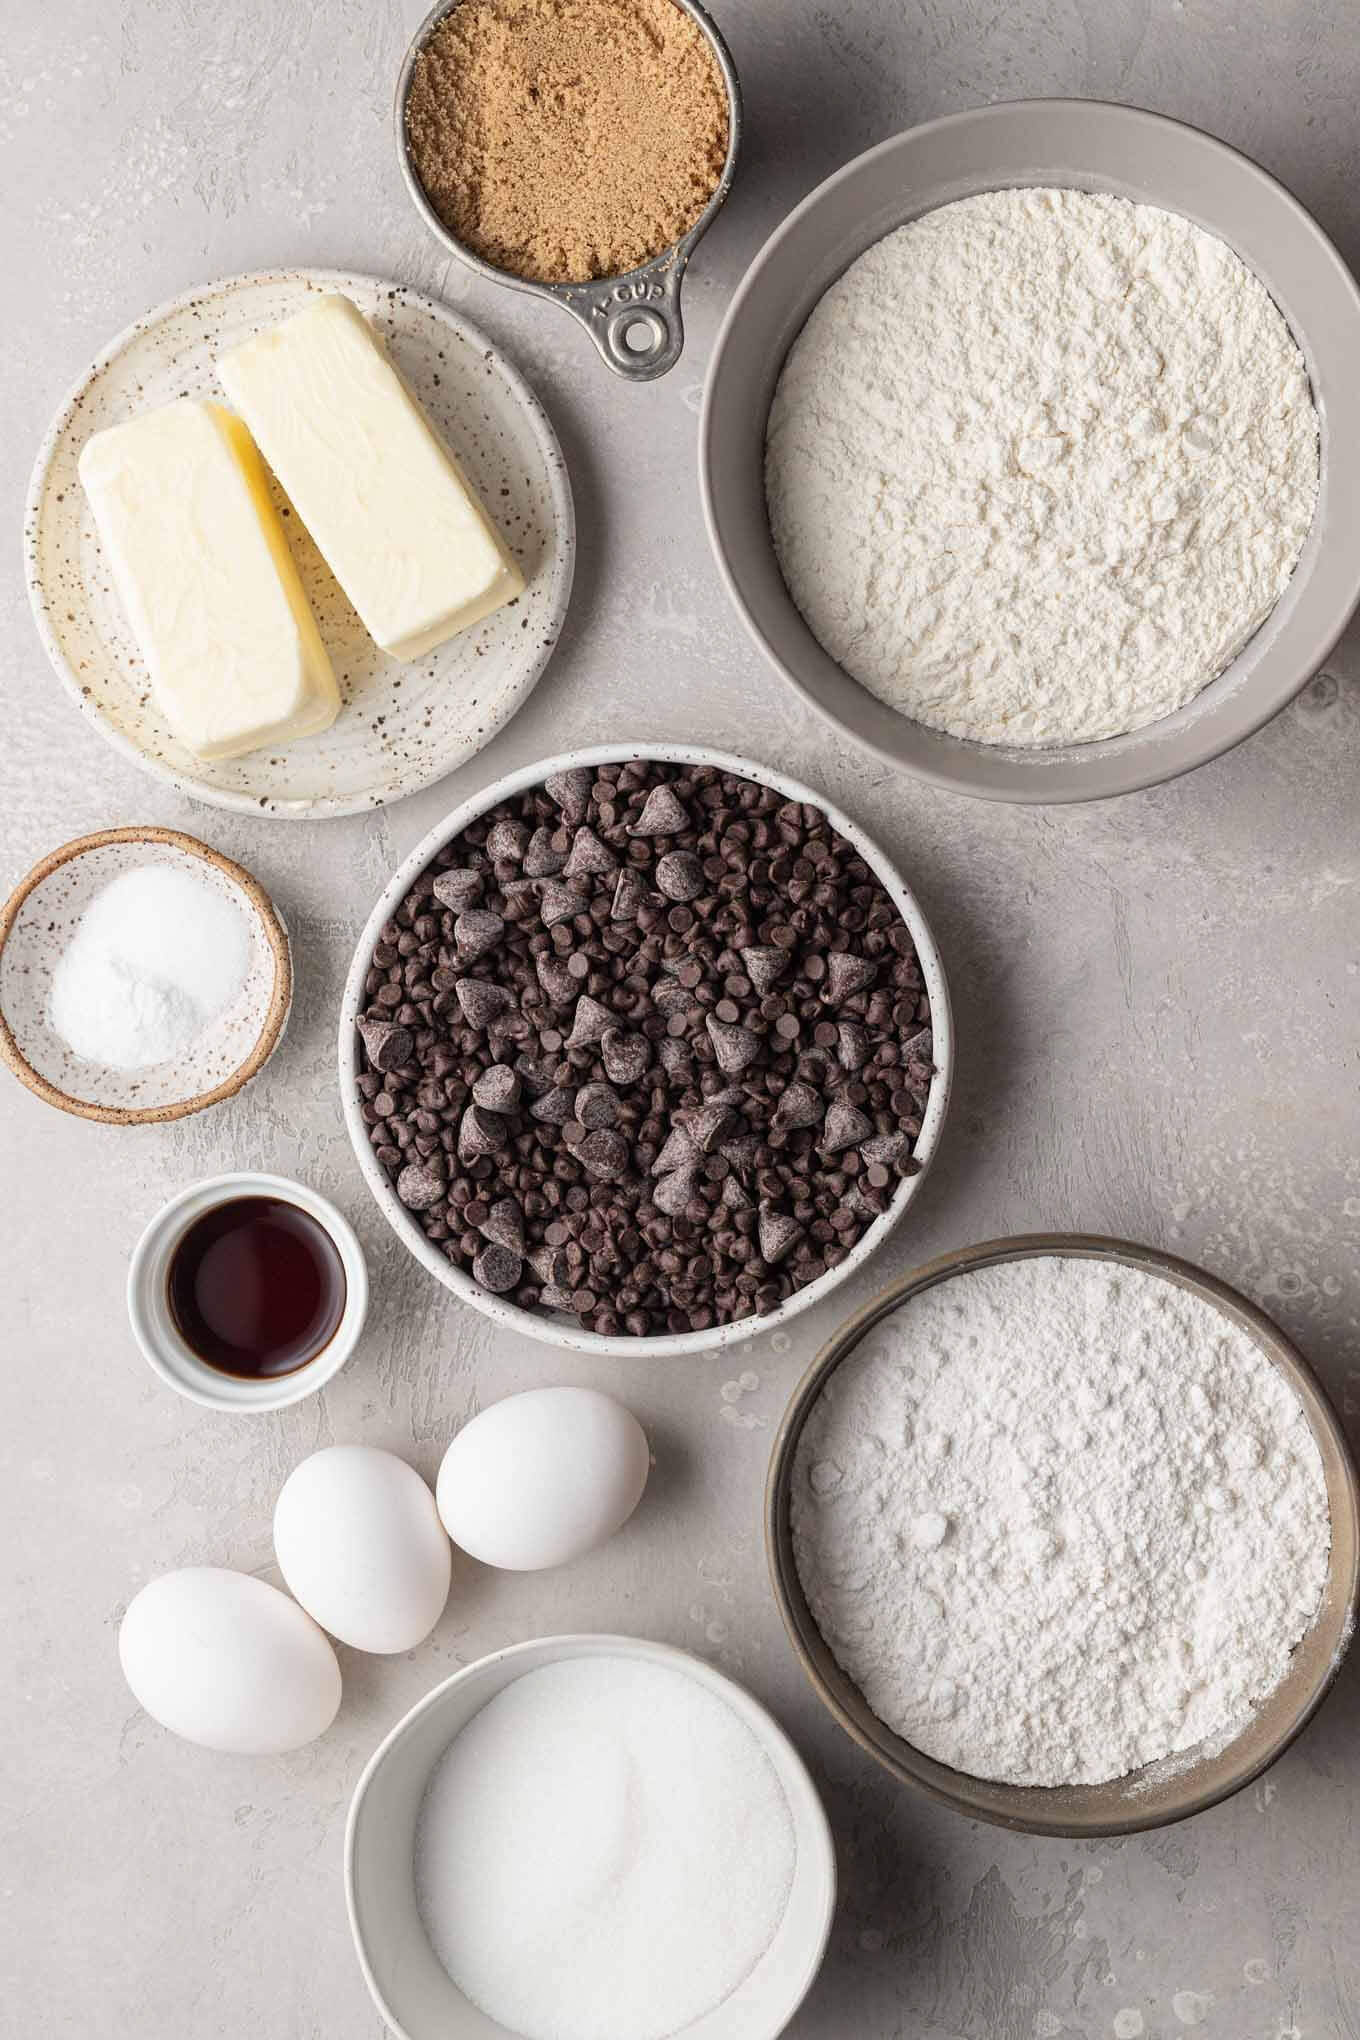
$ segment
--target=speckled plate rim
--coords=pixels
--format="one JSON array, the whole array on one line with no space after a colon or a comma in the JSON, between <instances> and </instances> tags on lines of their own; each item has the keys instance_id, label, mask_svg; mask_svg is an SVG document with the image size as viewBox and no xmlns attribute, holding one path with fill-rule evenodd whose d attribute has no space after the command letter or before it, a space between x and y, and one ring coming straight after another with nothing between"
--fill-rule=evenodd
<instances>
[{"instance_id":1,"label":"speckled plate rim","mask_svg":"<svg viewBox=\"0 0 1360 2040\"><path fill-rule=\"evenodd\" d=\"M43 438L31 474L24 510L24 576L33 618L49 662L84 718L120 755L188 797L227 811L284 820L312 820L371 812L424 789L469 763L513 716L534 689L552 655L568 609L575 571L576 535L574 501L564 455L547 412L520 372L480 329L427 292L359 270L336 270L298 265L243 272L190 287L129 323L101 349L63 398ZM68 662L49 620L35 537L55 454L88 389L128 347L160 323L173 318L208 297L230 291L288 283L296 279L317 289L344 292L354 285L415 304L484 356L491 357L522 409L540 448L550 491L555 541L549 624L525 663L521 683L487 719L480 742L463 757L414 773L399 791L294 799L262 808L258 795L214 786L176 769L139 747L90 700Z\"/></svg>"},{"instance_id":2,"label":"speckled plate rim","mask_svg":"<svg viewBox=\"0 0 1360 2040\"><path fill-rule=\"evenodd\" d=\"M1233 749L1277 715L1324 665L1360 604L1360 471L1352 453L1360 433L1360 397L1352 362L1360 328L1360 286L1324 230L1288 188L1252 158L1202 129L1148 109L1095 99L1034 98L967 108L909 128L854 157L810 192L772 231L753 259L730 302L711 352L700 420L698 463L703 514L713 557L734 610L769 664L816 713L885 763L949 792L1017 804L1056 805L1112 797L1171 780ZM738 425L758 411L762 459L768 401L758 388L770 346L747 331L771 313L784 249L798 242L801 274L816 271L817 224L901 158L901 209L889 220L875 207L872 226L822 281L818 296L854 258L895 226L976 191L1049 183L1116 192L1187 217L1234 248L1276 299L1306 359L1321 428L1320 492L1312 526L1286 591L1227 668L1180 710L1138 730L1098 742L1040 749L985 745L929 729L879 702L833 662L802 619L773 558L762 479L752 483ZM1328 293L1325 312L1281 299L1270 263L1215 219L1226 179L1271 220L1264 238L1307 254L1311 289ZM816 301L815 296L775 345L771 392L784 358ZM941 175L928 159L967 147L970 174ZM1160 165L1174 151L1181 184L1170 189ZM1101 150L1121 168L1085 169Z\"/></svg>"},{"instance_id":3,"label":"speckled plate rim","mask_svg":"<svg viewBox=\"0 0 1360 2040\"><path fill-rule=\"evenodd\" d=\"M637 1359L711 1352L767 1334L816 1303L851 1276L876 1251L916 1198L939 1148L954 1077L955 1039L947 984L940 951L919 902L889 859L863 830L822 795L785 774L747 757L695 745L624 742L577 750L520 768L460 805L415 846L384 889L360 935L342 995L338 1035L338 1069L344 1119L366 1183L395 1233L435 1279L495 1322L534 1339L571 1350ZM935 1072L914 1153L921 1165L917 1173L902 1180L887 1210L870 1226L842 1263L790 1297L774 1312L688 1334L634 1338L574 1330L574 1322L535 1315L484 1290L436 1250L406 1211L372 1152L354 1083L357 1067L355 1019L362 1006L362 987L378 931L435 853L487 809L542 782L548 775L578 767L649 759L684 765L711 766L768 784L788 799L816 807L874 871L905 919L915 945L931 1007Z\"/></svg>"},{"instance_id":4,"label":"speckled plate rim","mask_svg":"<svg viewBox=\"0 0 1360 2040\"><path fill-rule=\"evenodd\" d=\"M222 1102L240 1092L265 1065L281 1038L291 1007L294 980L290 943L284 924L263 886L241 865L188 833L156 825L126 825L84 835L50 852L19 881L0 912L0 954L32 892L63 865L90 851L121 843L166 845L206 862L232 882L243 894L265 936L273 957L275 977L263 1026L249 1054L221 1083L188 1099L161 1106L137 1108L103 1106L76 1098L44 1079L23 1054L6 1017L0 1009L0 1055L16 1077L40 1100L76 1117L108 1125L127 1126L175 1121Z\"/></svg>"},{"instance_id":5,"label":"speckled plate rim","mask_svg":"<svg viewBox=\"0 0 1360 2040\"><path fill-rule=\"evenodd\" d=\"M765 1545L773 1596L801 1669L822 1704L857 1745L899 1781L966 1816L1019 1832L1076 1839L1113 1837L1168 1826L1206 1810L1245 1788L1273 1764L1315 1715L1340 1670L1360 1609L1360 1476L1344 1432L1317 1374L1272 1319L1227 1283L1180 1257L1116 1237L1075 1233L1037 1233L998 1238L947 1252L894 1280L834 1333L795 1386L773 1442L765 1489ZM789 1507L793 1462L803 1427L830 1373L853 1353L868 1332L911 1297L965 1272L1035 1256L1089 1258L1125 1265L1171 1281L1218 1309L1248 1333L1297 1394L1321 1455L1331 1514L1331 1546L1324 1606L1294 1653L1326 1640L1326 1649L1303 1697L1250 1757L1233 1757L1240 1744L1280 1701L1284 1685L1259 1705L1247 1729L1221 1749L1167 1769L1165 1761L1098 1787L1024 1787L975 1778L926 1756L880 1721L833 1659L806 1602L793 1557ZM1076 1813L1069 1804L1073 1791L1108 1801L1099 1812Z\"/></svg>"}]
</instances>

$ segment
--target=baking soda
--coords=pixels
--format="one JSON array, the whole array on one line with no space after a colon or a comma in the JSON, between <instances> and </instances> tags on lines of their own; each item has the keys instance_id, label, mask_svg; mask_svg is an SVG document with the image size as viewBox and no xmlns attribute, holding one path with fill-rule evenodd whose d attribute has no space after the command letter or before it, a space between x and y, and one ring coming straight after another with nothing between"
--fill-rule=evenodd
<instances>
[{"instance_id":1,"label":"baking soda","mask_svg":"<svg viewBox=\"0 0 1360 2040\"><path fill-rule=\"evenodd\" d=\"M522 2040L667 2040L719 2005L747 1978L775 1937L791 1891L796 1847L791 1813L776 1773L749 1727L722 1698L679 1669L611 1655L564 1660L527 1672L491 1700L454 1739L432 1775L421 1812L416 1842L416 1890L427 1935L444 1969L471 2002Z\"/></svg>"}]
</instances>

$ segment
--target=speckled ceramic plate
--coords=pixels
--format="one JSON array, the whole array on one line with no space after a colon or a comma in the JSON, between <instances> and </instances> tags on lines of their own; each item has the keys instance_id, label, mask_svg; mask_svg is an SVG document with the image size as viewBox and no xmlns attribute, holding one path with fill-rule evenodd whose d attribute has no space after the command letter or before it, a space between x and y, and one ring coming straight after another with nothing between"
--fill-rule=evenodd
<instances>
[{"instance_id":1,"label":"speckled ceramic plate","mask_svg":"<svg viewBox=\"0 0 1360 2040\"><path fill-rule=\"evenodd\" d=\"M123 753L192 797L232 810L300 819L351 813L403 797L454 771L483 747L529 695L556 642L568 604L574 559L574 517L569 482L554 431L532 391L474 327L419 292L358 275L298 269L231 278L184 295L140 319L101 353L62 407L40 450L30 487L25 526L25 569L35 618L53 666L95 728ZM172 735L151 698L146 671L113 588L75 466L90 433L182 395L223 398L214 367L219 354L295 314L315 292L345 293L376 326L402 372L494 515L527 579L520 599L410 665L389 658L374 645L295 517L287 518L292 548L339 680L345 707L330 731L279 750L216 763L199 760Z\"/></svg>"},{"instance_id":2,"label":"speckled ceramic plate","mask_svg":"<svg viewBox=\"0 0 1360 2040\"><path fill-rule=\"evenodd\" d=\"M77 1116L117 1125L169 1121L233 1097L263 1067L284 1033L293 996L291 958L286 928L261 885L240 866L188 834L157 827L124 827L82 837L50 853L20 882L0 912L0 1055L24 1084L46 1102ZM53 971L92 898L116 877L147 864L178 865L234 902L250 927L247 975L236 997L178 1057L145 1070L124 1071L78 1057L52 1029L48 1017Z\"/></svg>"}]
</instances>

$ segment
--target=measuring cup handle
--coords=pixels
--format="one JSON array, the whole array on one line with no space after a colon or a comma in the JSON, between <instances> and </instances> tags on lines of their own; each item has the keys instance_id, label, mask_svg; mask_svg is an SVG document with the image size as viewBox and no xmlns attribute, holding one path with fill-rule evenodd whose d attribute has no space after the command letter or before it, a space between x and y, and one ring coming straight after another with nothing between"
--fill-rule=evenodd
<instances>
[{"instance_id":1,"label":"measuring cup handle","mask_svg":"<svg viewBox=\"0 0 1360 2040\"><path fill-rule=\"evenodd\" d=\"M679 359L685 340L679 295L687 259L673 252L621 279L602 279L572 291L567 301L570 310L586 327L602 359L617 374L629 381L646 382L665 374Z\"/></svg>"}]
</instances>

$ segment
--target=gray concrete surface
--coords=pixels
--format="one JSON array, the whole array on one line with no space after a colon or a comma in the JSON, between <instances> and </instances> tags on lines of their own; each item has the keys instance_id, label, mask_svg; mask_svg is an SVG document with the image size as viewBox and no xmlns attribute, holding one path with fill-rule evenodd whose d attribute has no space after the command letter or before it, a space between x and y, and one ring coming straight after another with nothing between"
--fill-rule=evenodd
<instances>
[{"instance_id":1,"label":"gray concrete surface","mask_svg":"<svg viewBox=\"0 0 1360 2040\"><path fill-rule=\"evenodd\" d=\"M844 158L911 121L994 98L1042 92L1124 98L1189 118L1248 150L1290 183L1354 260L1360 255L1360 12L1351 0L717 0L749 96L749 144L734 199L704 247L689 289L689 352L660 386L632 392L611 381L564 318L451 269L410 211L392 156L388 104L403 44L425 1L7 0L0 49L0 178L6 201L3 403L4 883L79 829L146 818L185 826L247 862L278 897L296 934L300 998L284 1051L244 1101L174 1128L119 1133L66 1120L0 1081L7 1194L3 1234L4 1775L0 2027L17 2035L377 2040L343 1918L339 1848L348 1793L377 1737L439 1677L496 1644L555 1628L611 1626L691 1645L748 1682L794 1732L823 1786L842 1850L843 1894L832 1950L795 2040L1170 2040L1355 2040L1360 2033L1360 1664L1349 1669L1313 1728L1257 1788L1181 1829L1105 1846L1033 1841L966 1824L892 1787L817 1710L783 1642L764 1579L758 1503L771 1431L793 1378L837 1317L913 1260L980 1236L1034 1226L1103 1228L1179 1249L1244 1287L1294 1333L1360 1426L1360 1163L1356 1007L1360 986L1360 646L1354 638L1286 714L1235 754L1170 787L1086 811L1036 813L971 805L893 780L809 718L764 669L730 617L705 547L694 480L695 413L716 323L746 260L793 201ZM614 733L739 743L824 787L896 853L934 917L957 999L961 1082L940 1168L912 1219L841 1303L713 1364L594 1365L494 1333L420 1274L370 1208L339 1121L331 1020L352 940L390 866L457 797L517 762ZM22 593L18 537L29 460L58 397L109 333L184 285L250 267L307 261L379 271L441 291L507 349L534 381L562 432L579 501L582 561L570 629L533 701L479 762L450 782L373 818L306 826L246 821L187 803L123 763L80 723L46 667ZM623 1395L649 1427L659 1464L643 1510L604 1553L548 1578L463 1571L434 1639L392 1663L343 1653L347 1699L333 1732L290 1760L223 1760L170 1740L132 1706L114 1654L120 1611L148 1575L190 1561L268 1570L271 1501L294 1461L332 1439L389 1444L432 1473L451 1430L482 1402L538 1381L593 1381ZM280 1417L239 1422L195 1410L159 1388L131 1345L120 1294L133 1235L171 1189L246 1162L303 1175L346 1207L370 1249L377 1307L362 1352L327 1393Z\"/></svg>"}]
</instances>

